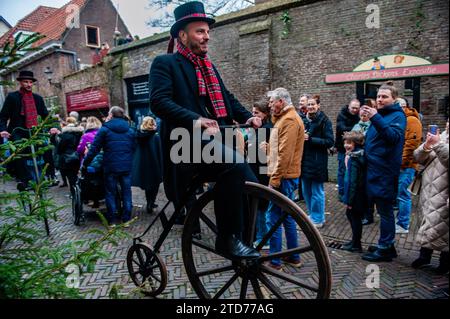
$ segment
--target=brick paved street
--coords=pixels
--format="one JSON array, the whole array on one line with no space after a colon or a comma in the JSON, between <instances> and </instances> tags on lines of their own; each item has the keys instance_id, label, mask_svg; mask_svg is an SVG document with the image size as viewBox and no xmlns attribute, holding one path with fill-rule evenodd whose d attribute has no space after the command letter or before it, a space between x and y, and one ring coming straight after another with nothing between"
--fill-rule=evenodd
<instances>
[{"instance_id":1,"label":"brick paved street","mask_svg":"<svg viewBox=\"0 0 450 319\"><path fill-rule=\"evenodd\" d=\"M413 232L406 235L397 235L397 245L399 257L390 263L378 263L381 272L379 289L370 289L366 287L366 267L369 263L362 261L359 254L353 254L339 249L328 247L331 260L333 275L333 284L331 298L371 298L375 299L384 298L449 298L443 290L449 286L448 275L444 276L435 275L431 268L419 270L412 269L409 264L418 256L418 248L413 239ZM93 274L84 275L81 282L81 289L87 293L87 298L107 298L111 288L114 284L123 285L122 291L126 297L143 297L134 293L126 294L136 288L129 278L125 259L131 239L120 242L118 247L107 246L112 255L109 259L99 261ZM164 259L168 270L168 285L160 298L197 298L188 281L183 265L181 250L181 236L182 228L177 225L166 240L161 255ZM58 204L67 205L67 208L60 212L58 220L50 222L52 240L58 243L65 242L81 238L85 238L87 230L94 228L101 227L100 222L94 217L90 217L84 225L77 227L72 224L70 202L67 188L54 187L51 192ZM327 218L325 227L320 230L325 242L330 245L334 243L342 243L350 239L351 233L345 214L344 206L337 201L337 190L335 184L328 183L326 187L326 206ZM134 216L138 216L138 221L127 230L133 235L140 234L147 226L154 215L148 215L141 210L145 202L144 192L133 187ZM378 217L376 222L364 228L363 239L364 249L369 244L376 243L378 236ZM151 244L158 237L162 226L157 222L146 238ZM162 207L166 201L161 188L157 203ZM200 261L206 264L214 262L214 256L209 256ZM415 208L411 227L415 229L417 221ZM438 262L438 255L434 255L432 262L434 268ZM7 184L0 187L6 190L11 189L12 184ZM212 281L210 285L219 284ZM304 210L304 202L301 206Z\"/></svg>"}]
</instances>

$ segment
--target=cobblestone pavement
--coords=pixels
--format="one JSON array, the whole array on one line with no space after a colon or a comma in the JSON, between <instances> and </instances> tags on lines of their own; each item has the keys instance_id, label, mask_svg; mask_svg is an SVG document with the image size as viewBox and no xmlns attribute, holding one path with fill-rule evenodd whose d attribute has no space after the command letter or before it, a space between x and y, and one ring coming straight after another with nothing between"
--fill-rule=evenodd
<instances>
[{"instance_id":1,"label":"cobblestone pavement","mask_svg":"<svg viewBox=\"0 0 450 319\"><path fill-rule=\"evenodd\" d=\"M397 235L397 247L399 255L392 263L377 263L380 270L380 288L371 289L366 286L366 268L370 263L361 260L361 254L351 253L335 248L336 244L350 240L351 233L344 206L337 201L337 186L328 182L326 186L326 224L320 231L328 248L332 266L333 282L331 298L339 299L358 298L378 299L393 298L448 298L447 292L449 284L448 275L442 276L434 274L433 269L438 264L438 255L433 256L432 267L419 270L411 269L410 264L418 255L419 248L414 242L414 231L407 234ZM121 291L128 297L147 298L133 292L135 287L131 281L127 270L126 259L127 251L131 243L131 239L121 241L117 247L110 245L105 248L111 253L110 259L98 261L94 273L82 275L81 288L88 298L107 298L111 287L116 284L123 287ZM188 280L183 264L181 249L181 226L176 226L165 241L161 254L167 266L168 274L168 285L159 298L175 299L182 298L197 298ZM59 212L58 221L50 221L51 239L57 244L87 237L86 233L89 229L101 227L100 222L94 217L89 217L84 225L77 227L72 224L70 201L67 188L55 187L51 189L51 194L58 204L68 206ZM142 233L155 216L144 213L142 207L146 205L143 191L133 187L133 214L139 218L128 230L133 236ZM364 228L363 233L363 247L377 242L379 221L376 215L375 223ZM161 231L161 225L158 221L145 238L148 243L154 243ZM160 208L167 202L161 187L157 202ZM417 209L413 208L412 229L417 229ZM210 253L200 263L208 264L217 262ZM0 186L0 191L7 191L13 189L13 184L4 184ZM301 208L305 209L304 203L300 203ZM211 285L220 283L211 281ZM90 208L85 205L85 210Z\"/></svg>"}]
</instances>

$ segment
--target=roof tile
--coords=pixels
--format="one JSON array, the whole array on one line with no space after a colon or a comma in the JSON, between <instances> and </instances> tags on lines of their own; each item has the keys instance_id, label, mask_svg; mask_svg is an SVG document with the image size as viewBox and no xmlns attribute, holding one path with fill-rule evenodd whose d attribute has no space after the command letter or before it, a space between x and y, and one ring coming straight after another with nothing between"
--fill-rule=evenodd
<instances>
[{"instance_id":1,"label":"roof tile","mask_svg":"<svg viewBox=\"0 0 450 319\"><path fill-rule=\"evenodd\" d=\"M36 28L38 24L46 19L59 9L55 8L46 6L40 6L23 18L12 28L1 37L0 38L0 46L2 46L9 40L13 37L16 32L21 31L29 31L33 32L35 27Z\"/></svg>"},{"instance_id":2,"label":"roof tile","mask_svg":"<svg viewBox=\"0 0 450 319\"><path fill-rule=\"evenodd\" d=\"M88 0L72 0L62 7L60 8L55 8L43 6L39 6L38 8L22 19L11 29L4 35L0 39L0 46L3 46L7 41L12 39L13 35L20 30L24 31L37 32L46 36L32 45L36 47L53 40L59 40L67 29L66 22L67 17L71 12L71 10L66 10L69 5L76 5L81 9Z\"/></svg>"}]
</instances>

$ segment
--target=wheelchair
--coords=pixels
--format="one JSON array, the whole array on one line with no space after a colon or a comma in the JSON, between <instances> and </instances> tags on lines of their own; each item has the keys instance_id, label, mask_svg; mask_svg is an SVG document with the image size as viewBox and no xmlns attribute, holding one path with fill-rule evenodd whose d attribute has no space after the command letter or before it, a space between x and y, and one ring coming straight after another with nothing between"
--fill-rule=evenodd
<instances>
[{"instance_id":1,"label":"wheelchair","mask_svg":"<svg viewBox=\"0 0 450 319\"><path fill-rule=\"evenodd\" d=\"M97 201L104 199L105 195L103 176L102 172L82 172L78 178L76 183L73 188L72 199L72 213L73 221L74 225L78 226L85 221L85 211L83 207L84 203L90 200Z\"/></svg>"}]
</instances>

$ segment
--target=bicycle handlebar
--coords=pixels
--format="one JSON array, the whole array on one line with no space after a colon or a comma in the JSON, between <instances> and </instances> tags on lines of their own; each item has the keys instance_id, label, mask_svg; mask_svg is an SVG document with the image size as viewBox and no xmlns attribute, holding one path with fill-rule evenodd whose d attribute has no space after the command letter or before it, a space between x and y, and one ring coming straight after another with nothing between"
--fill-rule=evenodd
<instances>
[{"instance_id":1,"label":"bicycle handlebar","mask_svg":"<svg viewBox=\"0 0 450 319\"><path fill-rule=\"evenodd\" d=\"M254 127L250 124L235 124L231 125L221 125L220 124L219 129L236 128L250 128Z\"/></svg>"}]
</instances>

